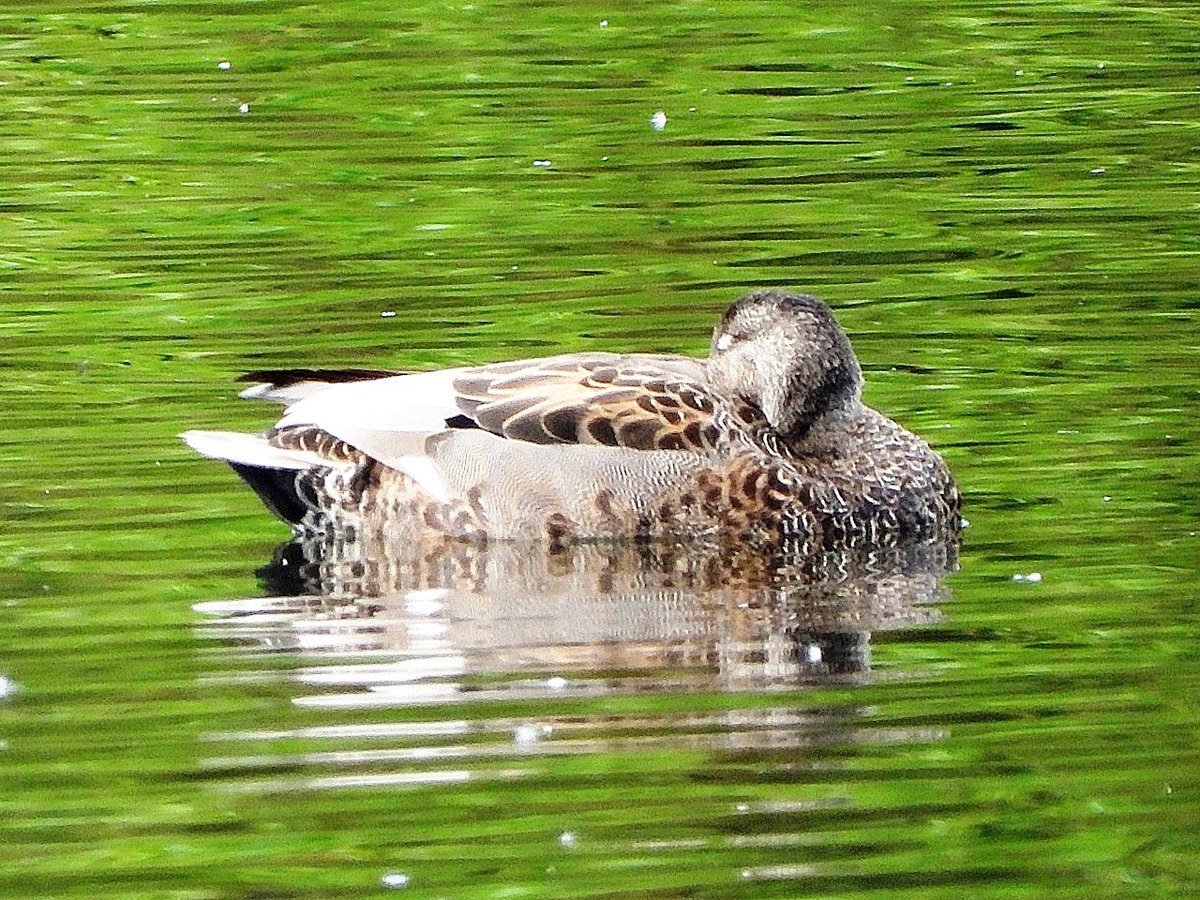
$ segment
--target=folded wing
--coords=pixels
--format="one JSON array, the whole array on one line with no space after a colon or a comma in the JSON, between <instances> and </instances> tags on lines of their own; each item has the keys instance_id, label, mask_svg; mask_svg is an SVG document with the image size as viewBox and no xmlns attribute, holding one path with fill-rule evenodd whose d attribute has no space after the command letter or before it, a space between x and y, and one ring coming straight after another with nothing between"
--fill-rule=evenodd
<instances>
[{"instance_id":1,"label":"folded wing","mask_svg":"<svg viewBox=\"0 0 1200 900\"><path fill-rule=\"evenodd\" d=\"M594 353L567 355L464 369L453 381L459 410L480 428L512 440L538 444L577 444L611 446L640 450L705 450L715 447L718 435L712 419L713 401L704 386L703 362L688 357Z\"/></svg>"},{"instance_id":2,"label":"folded wing","mask_svg":"<svg viewBox=\"0 0 1200 900\"><path fill-rule=\"evenodd\" d=\"M705 386L703 362L686 357L589 353L410 374L364 372L328 373L293 370L258 374L264 380L243 392L243 396L282 402L287 408L275 427L261 436L191 431L184 439L202 454L229 461L279 515L295 523L303 512L302 473L321 468L355 471L375 460L410 477L432 501L445 502L486 493L494 510L555 509L572 518L590 516L600 485L609 485L614 506L634 511L640 503L635 495L621 496L626 483L673 483L719 445L719 432L713 420L713 399Z\"/></svg>"}]
</instances>

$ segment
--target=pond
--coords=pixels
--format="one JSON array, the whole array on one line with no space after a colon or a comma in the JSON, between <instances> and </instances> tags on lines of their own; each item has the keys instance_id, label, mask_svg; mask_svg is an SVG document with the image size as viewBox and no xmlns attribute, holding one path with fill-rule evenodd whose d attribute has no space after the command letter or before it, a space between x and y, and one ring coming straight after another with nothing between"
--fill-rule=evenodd
<instances>
[{"instance_id":1,"label":"pond","mask_svg":"<svg viewBox=\"0 0 1200 900\"><path fill-rule=\"evenodd\" d=\"M188 2L17 3L0 10L4 225L0 248L0 441L0 895L15 897L659 897L1184 895L1200 890L1197 424L1200 126L1194 92L1200 16L1186 5L1081 3L635 4ZM867 401L931 441L957 474L969 523L956 558L817 560L772 591L726 575L754 570L753 560L581 550L563 557L504 548L454 561L449 583L343 558L315 564L226 467L192 454L176 436L187 428L262 429L275 410L236 398L242 372L296 366L425 369L590 349L705 354L716 315L739 294L763 286L806 290L830 302L865 366Z\"/></svg>"}]
</instances>

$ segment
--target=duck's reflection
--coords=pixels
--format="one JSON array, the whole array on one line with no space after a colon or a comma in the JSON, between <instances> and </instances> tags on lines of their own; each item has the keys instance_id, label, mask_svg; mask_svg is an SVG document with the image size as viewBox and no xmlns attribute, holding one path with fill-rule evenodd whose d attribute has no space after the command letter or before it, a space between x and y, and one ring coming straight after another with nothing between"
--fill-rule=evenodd
<instances>
[{"instance_id":1,"label":"duck's reflection","mask_svg":"<svg viewBox=\"0 0 1200 900\"><path fill-rule=\"evenodd\" d=\"M476 545L446 540L431 542L400 555L343 533L336 540L312 537L285 544L261 572L269 598L199 605L224 635L262 648L316 653L299 677L327 689L312 702L347 705L448 702L458 699L512 699L549 690L590 693L657 688L748 690L864 678L871 669L871 633L935 622L944 576L954 568L958 549L953 541L819 552L800 547L769 555L747 549L624 543L541 547L510 543Z\"/></svg>"},{"instance_id":2,"label":"duck's reflection","mask_svg":"<svg viewBox=\"0 0 1200 900\"><path fill-rule=\"evenodd\" d=\"M299 722L285 716L276 729L253 728L210 735L229 749L205 760L229 789L251 791L433 786L472 780L546 775L548 760L583 754L634 755L685 750L778 755L779 766L830 745L937 740L938 730L874 725L869 707L853 702L806 704L790 689L802 684L853 683L870 677L872 632L925 625L937 619L942 577L955 567L956 545L927 543L881 549L813 553L798 547L772 556L735 548L597 544L550 548L506 543L483 546L437 541L400 556L343 532L337 540L309 538L284 545L261 573L271 597L201 604L209 633L257 654L283 652L300 664L285 669L305 687L291 702L307 712ZM731 693L698 703L699 693ZM821 802L848 802L833 794Z\"/></svg>"}]
</instances>

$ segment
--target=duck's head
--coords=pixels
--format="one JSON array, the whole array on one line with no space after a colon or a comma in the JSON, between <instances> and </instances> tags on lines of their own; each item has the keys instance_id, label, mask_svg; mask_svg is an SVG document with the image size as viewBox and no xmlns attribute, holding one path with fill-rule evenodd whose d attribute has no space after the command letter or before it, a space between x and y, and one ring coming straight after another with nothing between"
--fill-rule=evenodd
<instances>
[{"instance_id":1,"label":"duck's head","mask_svg":"<svg viewBox=\"0 0 1200 900\"><path fill-rule=\"evenodd\" d=\"M739 298L724 314L715 329L707 365L711 384L732 400L746 402L761 410L769 424L784 437L801 440L824 413L857 405L861 397L862 372L849 341L826 304L816 297L764 289Z\"/></svg>"}]
</instances>

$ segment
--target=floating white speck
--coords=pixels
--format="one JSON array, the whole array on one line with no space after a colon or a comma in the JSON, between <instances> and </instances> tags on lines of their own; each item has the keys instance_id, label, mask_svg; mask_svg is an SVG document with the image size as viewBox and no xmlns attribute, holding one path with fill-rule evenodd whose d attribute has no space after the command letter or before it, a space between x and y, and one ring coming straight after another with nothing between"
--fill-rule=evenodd
<instances>
[{"instance_id":1,"label":"floating white speck","mask_svg":"<svg viewBox=\"0 0 1200 900\"><path fill-rule=\"evenodd\" d=\"M1022 583L1040 583L1042 580L1042 575L1038 572L1033 572L1026 575L1019 574L1015 574L1011 577L1013 582Z\"/></svg>"},{"instance_id":2,"label":"floating white speck","mask_svg":"<svg viewBox=\"0 0 1200 900\"><path fill-rule=\"evenodd\" d=\"M521 745L530 745L538 742L542 736L542 730L533 724L523 724L518 726L514 729L513 736L514 743Z\"/></svg>"},{"instance_id":3,"label":"floating white speck","mask_svg":"<svg viewBox=\"0 0 1200 900\"><path fill-rule=\"evenodd\" d=\"M239 113L243 115L248 114L250 110L249 103L242 103L239 107Z\"/></svg>"},{"instance_id":4,"label":"floating white speck","mask_svg":"<svg viewBox=\"0 0 1200 900\"><path fill-rule=\"evenodd\" d=\"M381 318L391 318L396 316L396 312L390 310L388 311L382 311L380 314Z\"/></svg>"},{"instance_id":5,"label":"floating white speck","mask_svg":"<svg viewBox=\"0 0 1200 900\"><path fill-rule=\"evenodd\" d=\"M409 884L409 875L398 872L389 872L382 876L381 883L385 887L393 889L405 889Z\"/></svg>"},{"instance_id":6,"label":"floating white speck","mask_svg":"<svg viewBox=\"0 0 1200 900\"><path fill-rule=\"evenodd\" d=\"M542 160L534 160L532 164L534 167L543 168L548 168L552 166L552 160L540 159Z\"/></svg>"},{"instance_id":7,"label":"floating white speck","mask_svg":"<svg viewBox=\"0 0 1200 900\"><path fill-rule=\"evenodd\" d=\"M217 65L218 69L223 71L231 69L231 63L228 61L220 61Z\"/></svg>"},{"instance_id":8,"label":"floating white speck","mask_svg":"<svg viewBox=\"0 0 1200 900\"><path fill-rule=\"evenodd\" d=\"M805 662L809 664L816 664L822 661L823 655L821 647L817 644L806 644L803 649Z\"/></svg>"},{"instance_id":9,"label":"floating white speck","mask_svg":"<svg viewBox=\"0 0 1200 900\"><path fill-rule=\"evenodd\" d=\"M650 119L650 126L656 131L663 131L668 123L668 118L664 111L658 110Z\"/></svg>"},{"instance_id":10,"label":"floating white speck","mask_svg":"<svg viewBox=\"0 0 1200 900\"><path fill-rule=\"evenodd\" d=\"M558 676L554 676L547 680L546 685L549 689L557 691L562 690L567 686L567 681L564 677Z\"/></svg>"}]
</instances>

